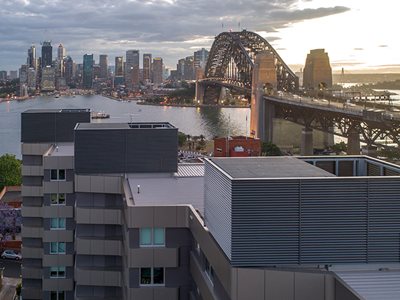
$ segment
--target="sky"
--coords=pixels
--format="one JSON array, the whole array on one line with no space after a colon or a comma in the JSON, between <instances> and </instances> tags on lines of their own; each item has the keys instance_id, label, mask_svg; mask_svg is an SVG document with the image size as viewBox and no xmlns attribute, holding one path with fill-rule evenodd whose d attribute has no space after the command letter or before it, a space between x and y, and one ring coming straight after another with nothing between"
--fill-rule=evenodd
<instances>
[{"instance_id":1,"label":"sky","mask_svg":"<svg viewBox=\"0 0 400 300\"><path fill-rule=\"evenodd\" d=\"M33 42L40 54L40 42L44 40L52 40L55 57L57 46L62 43L71 57L80 64L84 53L94 54L97 62L99 54L108 54L111 65L115 56L124 55L126 50L139 49L141 53L149 52L156 56L162 56L166 66L173 69L178 59L191 55L201 47L210 48L214 39L221 31L245 29L259 33L268 40L284 60L294 71L298 71L304 64L309 49L323 48L328 52L333 69L338 72L342 67L349 72L400 72L400 40L397 35L400 2L393 0L370 1L366 0L157 0L0 0L0 70L17 70L21 64L26 63L27 50Z\"/></svg>"}]
</instances>

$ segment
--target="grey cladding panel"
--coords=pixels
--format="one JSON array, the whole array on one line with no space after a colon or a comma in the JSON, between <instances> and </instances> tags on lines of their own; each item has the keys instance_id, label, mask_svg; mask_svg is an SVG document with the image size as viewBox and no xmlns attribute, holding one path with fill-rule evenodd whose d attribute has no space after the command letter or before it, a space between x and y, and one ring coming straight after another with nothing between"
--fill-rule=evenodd
<instances>
[{"instance_id":1,"label":"grey cladding panel","mask_svg":"<svg viewBox=\"0 0 400 300\"><path fill-rule=\"evenodd\" d=\"M124 173L147 172L177 172L177 149L178 145L177 136L177 129L173 128L167 129L109 129L75 130L75 170L77 174L92 173Z\"/></svg>"},{"instance_id":2,"label":"grey cladding panel","mask_svg":"<svg viewBox=\"0 0 400 300\"><path fill-rule=\"evenodd\" d=\"M233 181L232 192L232 264L236 266L255 266L270 265L284 263L297 263L299 254L299 181L295 180L290 181L286 180L274 181L252 180L244 181Z\"/></svg>"},{"instance_id":3,"label":"grey cladding panel","mask_svg":"<svg viewBox=\"0 0 400 300\"><path fill-rule=\"evenodd\" d=\"M74 129L77 123L83 123L90 122L90 112L39 112L35 113L21 113L21 142L28 143L44 143L67 142L72 142L73 140Z\"/></svg>"},{"instance_id":4,"label":"grey cladding panel","mask_svg":"<svg viewBox=\"0 0 400 300\"><path fill-rule=\"evenodd\" d=\"M300 221L301 231L300 245L301 249L301 263L324 263L328 264L333 263L357 262L361 263L366 262L367 224L367 209L368 205L367 196L367 181L365 180L303 180L301 183L301 217Z\"/></svg>"}]
</instances>

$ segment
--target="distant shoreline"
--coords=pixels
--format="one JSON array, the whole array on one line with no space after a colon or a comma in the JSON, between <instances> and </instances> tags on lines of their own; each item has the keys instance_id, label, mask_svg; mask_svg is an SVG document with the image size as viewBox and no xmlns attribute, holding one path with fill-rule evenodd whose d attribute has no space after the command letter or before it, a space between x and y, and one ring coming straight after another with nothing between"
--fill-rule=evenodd
<instances>
[{"instance_id":1,"label":"distant shoreline","mask_svg":"<svg viewBox=\"0 0 400 300\"><path fill-rule=\"evenodd\" d=\"M173 107L209 107L228 108L250 108L250 105L243 106L239 105L228 105L230 106L225 105L205 104L176 104L172 103L168 104L152 103L145 102L141 101L137 101L137 104L140 105L160 106Z\"/></svg>"}]
</instances>

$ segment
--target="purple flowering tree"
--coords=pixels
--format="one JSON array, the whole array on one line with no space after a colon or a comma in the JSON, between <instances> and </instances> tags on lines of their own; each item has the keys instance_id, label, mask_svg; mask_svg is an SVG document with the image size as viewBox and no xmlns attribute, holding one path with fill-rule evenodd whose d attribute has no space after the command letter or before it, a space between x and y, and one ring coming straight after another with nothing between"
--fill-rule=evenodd
<instances>
[{"instance_id":1,"label":"purple flowering tree","mask_svg":"<svg viewBox=\"0 0 400 300\"><path fill-rule=\"evenodd\" d=\"M17 232L19 232L21 224L21 210L12 207L6 204L7 203L0 202L0 248L3 248L5 241L15 239Z\"/></svg>"}]
</instances>

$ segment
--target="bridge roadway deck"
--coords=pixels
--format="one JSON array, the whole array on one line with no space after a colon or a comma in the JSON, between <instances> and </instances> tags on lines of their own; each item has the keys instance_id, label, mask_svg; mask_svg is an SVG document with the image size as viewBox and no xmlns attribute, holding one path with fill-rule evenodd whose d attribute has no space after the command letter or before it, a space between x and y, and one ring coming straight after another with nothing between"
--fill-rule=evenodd
<instances>
[{"instance_id":1,"label":"bridge roadway deck","mask_svg":"<svg viewBox=\"0 0 400 300\"><path fill-rule=\"evenodd\" d=\"M386 110L380 109L375 109L370 107L366 108L362 105L358 105L353 103L345 103L330 101L323 99L318 99L307 97L290 94L288 93L278 92L278 94L272 95L265 95L264 99L268 101L289 105L327 112L336 113L347 116L350 118L356 118L365 121L372 121L374 122L379 121L400 122L400 112L394 111L390 111L388 106ZM371 112L379 115L382 120L377 120L376 115L371 117Z\"/></svg>"}]
</instances>

